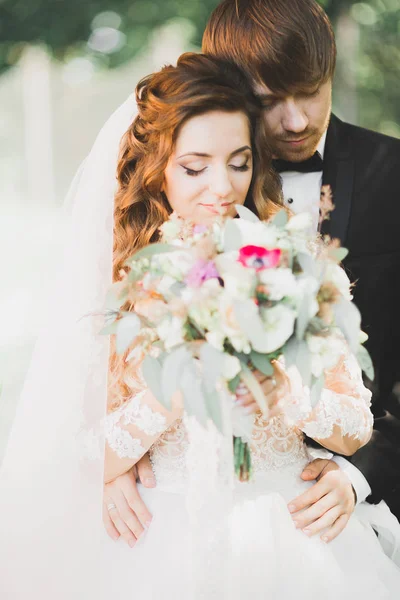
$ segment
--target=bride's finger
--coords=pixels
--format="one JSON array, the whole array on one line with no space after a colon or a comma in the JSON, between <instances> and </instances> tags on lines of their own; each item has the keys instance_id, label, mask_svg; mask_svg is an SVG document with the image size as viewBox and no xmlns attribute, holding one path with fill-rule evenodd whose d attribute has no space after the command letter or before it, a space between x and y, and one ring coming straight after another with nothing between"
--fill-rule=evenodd
<instances>
[{"instance_id":1,"label":"bride's finger","mask_svg":"<svg viewBox=\"0 0 400 600\"><path fill-rule=\"evenodd\" d=\"M133 547L144 530L140 523L128 505L122 492L117 488L108 491L108 495L111 499L111 503L115 504L115 508L110 508L109 513L110 517L115 527L120 534L129 546Z\"/></svg>"},{"instance_id":2,"label":"bride's finger","mask_svg":"<svg viewBox=\"0 0 400 600\"><path fill-rule=\"evenodd\" d=\"M120 535L118 531L115 527L110 516L107 506L106 502L103 502L103 523L107 533L109 537L115 541L119 539Z\"/></svg>"}]
</instances>

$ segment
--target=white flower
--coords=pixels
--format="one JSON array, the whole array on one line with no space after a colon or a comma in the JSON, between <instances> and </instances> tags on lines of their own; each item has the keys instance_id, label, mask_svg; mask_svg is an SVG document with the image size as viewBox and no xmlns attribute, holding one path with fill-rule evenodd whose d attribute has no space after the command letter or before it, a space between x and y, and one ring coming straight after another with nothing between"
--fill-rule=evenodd
<instances>
[{"instance_id":1,"label":"white flower","mask_svg":"<svg viewBox=\"0 0 400 600\"><path fill-rule=\"evenodd\" d=\"M327 266L326 273L325 271L324 281L328 282L332 282L337 288L344 298L351 301L353 297L350 290L350 281L344 269L339 265L335 263L331 262Z\"/></svg>"},{"instance_id":2,"label":"white flower","mask_svg":"<svg viewBox=\"0 0 400 600\"><path fill-rule=\"evenodd\" d=\"M220 329L229 340L232 345L237 352L249 353L251 349L248 338L247 337L240 327L235 315L235 310L232 303L232 299L227 291L225 289L225 293L221 294L219 301L219 308L218 315L220 323Z\"/></svg>"},{"instance_id":3,"label":"white flower","mask_svg":"<svg viewBox=\"0 0 400 600\"><path fill-rule=\"evenodd\" d=\"M315 377L320 377L324 370L332 369L338 362L344 351L343 345L343 341L332 336L327 337L312 335L307 335L306 341L312 354L311 364L312 372Z\"/></svg>"},{"instance_id":4,"label":"white flower","mask_svg":"<svg viewBox=\"0 0 400 600\"><path fill-rule=\"evenodd\" d=\"M226 336L224 332L214 330L216 331L207 332L205 336L209 344L218 350L223 351L223 346Z\"/></svg>"},{"instance_id":5,"label":"white flower","mask_svg":"<svg viewBox=\"0 0 400 600\"><path fill-rule=\"evenodd\" d=\"M266 269L260 272L259 277L261 282L268 287L268 296L271 300L278 301L282 300L285 297L296 297L298 293L298 285L291 269L285 268L278 269Z\"/></svg>"},{"instance_id":6,"label":"white flower","mask_svg":"<svg viewBox=\"0 0 400 600\"><path fill-rule=\"evenodd\" d=\"M169 220L165 222L160 228L162 231L162 237L164 242L169 242L176 239L180 231L180 225L178 221Z\"/></svg>"},{"instance_id":7,"label":"white flower","mask_svg":"<svg viewBox=\"0 0 400 600\"><path fill-rule=\"evenodd\" d=\"M296 314L293 310L283 305L279 304L271 308L266 308L261 311L262 321L264 326L265 338L261 348L255 348L258 352L268 353L273 352L282 347L291 336L293 334Z\"/></svg>"},{"instance_id":8,"label":"white flower","mask_svg":"<svg viewBox=\"0 0 400 600\"><path fill-rule=\"evenodd\" d=\"M237 219L236 223L242 235L242 246L251 245L266 247L271 249L276 247L279 234L279 230L274 225L261 222L251 222L244 219Z\"/></svg>"},{"instance_id":9,"label":"white flower","mask_svg":"<svg viewBox=\"0 0 400 600\"><path fill-rule=\"evenodd\" d=\"M308 212L302 212L304 213L299 213L291 217L285 227L287 231L294 232L299 232L303 231L307 233L312 226L312 215Z\"/></svg>"},{"instance_id":10,"label":"white flower","mask_svg":"<svg viewBox=\"0 0 400 600\"><path fill-rule=\"evenodd\" d=\"M223 377L228 381L232 379L241 371L241 367L239 359L237 357L229 355L225 355L223 367L222 372Z\"/></svg>"},{"instance_id":11,"label":"white flower","mask_svg":"<svg viewBox=\"0 0 400 600\"><path fill-rule=\"evenodd\" d=\"M224 281L224 287L227 293L233 298L246 299L253 295L256 282L256 275L254 270L246 267L238 262L239 253L235 250L234 252L224 253L218 256L215 261L219 272Z\"/></svg>"},{"instance_id":12,"label":"white flower","mask_svg":"<svg viewBox=\"0 0 400 600\"><path fill-rule=\"evenodd\" d=\"M169 253L160 254L154 257L153 258L153 263L160 269L162 273L171 277L177 280L183 280L193 265L193 256L188 251L184 250L182 251L177 251Z\"/></svg>"},{"instance_id":13,"label":"white flower","mask_svg":"<svg viewBox=\"0 0 400 600\"><path fill-rule=\"evenodd\" d=\"M164 343L165 349L168 350L184 342L183 335L183 321L177 317L172 317L172 319L164 319L158 326L156 330L160 338Z\"/></svg>"}]
</instances>

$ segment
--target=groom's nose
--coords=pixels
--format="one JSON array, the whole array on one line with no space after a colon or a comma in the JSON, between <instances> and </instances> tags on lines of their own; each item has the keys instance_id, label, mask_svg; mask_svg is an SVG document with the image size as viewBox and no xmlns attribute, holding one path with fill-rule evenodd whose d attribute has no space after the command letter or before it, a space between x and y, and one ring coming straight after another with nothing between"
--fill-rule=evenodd
<instances>
[{"instance_id":1,"label":"groom's nose","mask_svg":"<svg viewBox=\"0 0 400 600\"><path fill-rule=\"evenodd\" d=\"M308 118L303 109L300 105L295 98L287 98L282 107L282 116L281 120L284 130L288 132L299 133L303 132L307 127L309 122Z\"/></svg>"}]
</instances>

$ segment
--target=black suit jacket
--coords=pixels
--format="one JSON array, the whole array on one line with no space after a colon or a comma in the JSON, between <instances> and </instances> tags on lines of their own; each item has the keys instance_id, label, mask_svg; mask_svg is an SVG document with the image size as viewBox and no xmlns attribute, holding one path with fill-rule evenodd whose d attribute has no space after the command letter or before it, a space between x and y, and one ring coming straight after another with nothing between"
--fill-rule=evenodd
<instances>
[{"instance_id":1,"label":"black suit jacket","mask_svg":"<svg viewBox=\"0 0 400 600\"><path fill-rule=\"evenodd\" d=\"M344 264L351 281L355 282L354 299L361 312L363 328L369 336L367 347L373 359L376 374L374 382L369 384L373 393L373 410L375 417L374 433L370 443L355 454L352 461L368 480L372 490L370 501L375 502L385 499L396 516L400 518L400 297L400 140L345 123L332 115L327 135L324 159L323 183L331 185L334 197L335 210L323 227L323 231L339 239L350 252Z\"/></svg>"}]
</instances>

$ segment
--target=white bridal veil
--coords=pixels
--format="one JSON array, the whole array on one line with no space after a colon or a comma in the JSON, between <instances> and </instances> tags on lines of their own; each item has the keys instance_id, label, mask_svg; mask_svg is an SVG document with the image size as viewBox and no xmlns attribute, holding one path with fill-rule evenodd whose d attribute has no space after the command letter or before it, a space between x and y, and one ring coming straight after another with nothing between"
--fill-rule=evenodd
<instances>
[{"instance_id":1,"label":"white bridal veil","mask_svg":"<svg viewBox=\"0 0 400 600\"><path fill-rule=\"evenodd\" d=\"M64 254L48 306L46 323L37 341L0 472L0 597L4 600L65 600L113 597L107 594L100 566L103 531L101 524L103 466L102 444L91 444L91 437L83 433L102 420L106 410L106 382L108 367L108 338L97 335L99 320L85 315L103 310L105 294L111 282L112 264L113 200L116 183L116 168L120 140L134 117L136 106L133 94L110 118L100 132L89 155L79 170L68 195L65 208L71 225Z\"/></svg>"}]
</instances>

